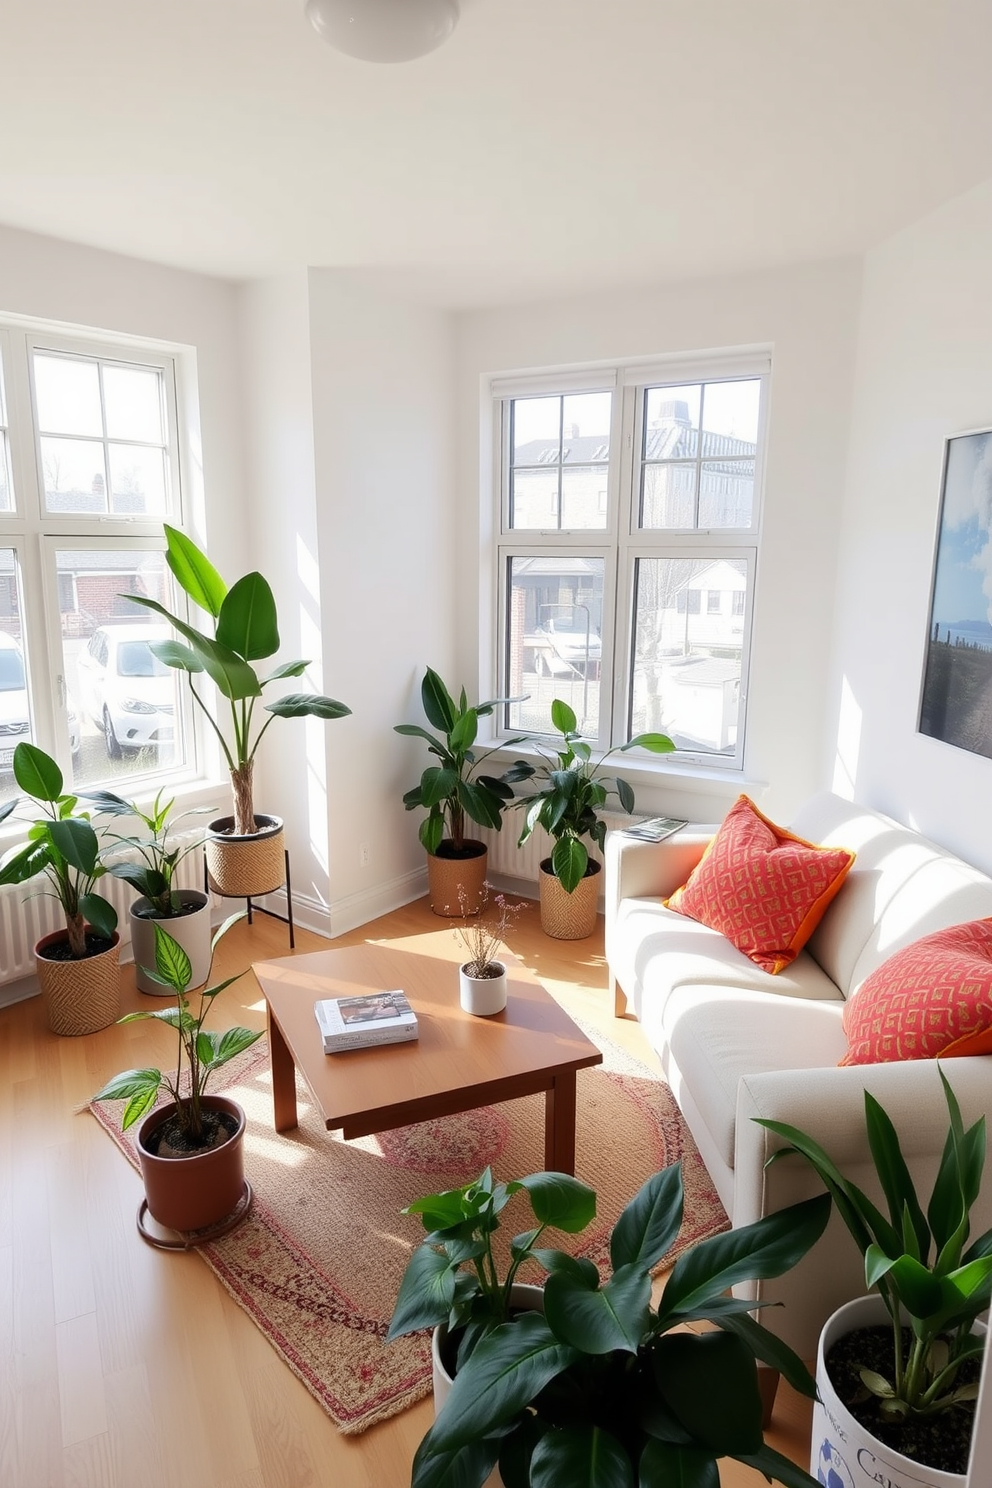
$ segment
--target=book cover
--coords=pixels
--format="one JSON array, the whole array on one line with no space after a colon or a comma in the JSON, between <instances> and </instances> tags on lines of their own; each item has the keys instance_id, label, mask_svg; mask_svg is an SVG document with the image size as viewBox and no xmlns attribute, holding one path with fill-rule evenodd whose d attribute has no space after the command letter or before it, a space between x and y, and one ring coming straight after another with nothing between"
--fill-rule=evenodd
<instances>
[{"instance_id":1,"label":"book cover","mask_svg":"<svg viewBox=\"0 0 992 1488\"><path fill-rule=\"evenodd\" d=\"M395 990L351 997L323 999L315 1002L315 1016L322 1035L325 1053L417 1038L417 1017L402 990Z\"/></svg>"},{"instance_id":2,"label":"book cover","mask_svg":"<svg viewBox=\"0 0 992 1488\"><path fill-rule=\"evenodd\" d=\"M646 841L657 842L663 840L688 825L688 820L661 817L641 821L623 829L625 835L634 837Z\"/></svg>"}]
</instances>

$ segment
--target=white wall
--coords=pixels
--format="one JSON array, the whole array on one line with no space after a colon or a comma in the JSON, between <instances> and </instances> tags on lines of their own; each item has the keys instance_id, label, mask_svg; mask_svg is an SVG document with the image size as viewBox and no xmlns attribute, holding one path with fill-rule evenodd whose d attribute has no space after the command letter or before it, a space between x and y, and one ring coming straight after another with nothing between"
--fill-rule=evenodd
<instances>
[{"instance_id":1,"label":"white wall","mask_svg":"<svg viewBox=\"0 0 992 1488\"><path fill-rule=\"evenodd\" d=\"M831 679L828 775L835 787L923 831L984 869L992 872L992 762L915 732L926 637L944 436L992 423L992 186L990 181L895 236L867 255L850 458L838 571L836 643Z\"/></svg>"},{"instance_id":2,"label":"white wall","mask_svg":"<svg viewBox=\"0 0 992 1488\"><path fill-rule=\"evenodd\" d=\"M762 541L756 593L745 774L748 788L761 790L763 807L782 819L819 785L824 721L824 679L830 650L833 593L860 288L860 264L845 260L765 273L700 280L460 316L458 345L459 519L458 667L467 684L488 695L493 684L491 643L478 632L475 574L486 584L493 580L490 536L479 527L478 484L491 478L491 454L485 435L480 445L480 386L487 375L528 368L764 344L772 346L773 365ZM719 818L742 787L740 775L677 778L669 766L664 776L633 776L639 807L688 815L697 820Z\"/></svg>"},{"instance_id":3,"label":"white wall","mask_svg":"<svg viewBox=\"0 0 992 1488\"><path fill-rule=\"evenodd\" d=\"M393 732L396 722L423 721L418 687L426 664L450 671L455 653L455 615L452 324L448 314L389 298L358 284L344 271L310 270L309 281L317 524L326 690L352 707L355 716L326 725L329 790L329 886L333 932L339 933L426 891L423 854L416 837L417 814L403 812L401 797L418 779L427 761L424 750ZM369 865L359 863L362 844L368 847Z\"/></svg>"}]
</instances>

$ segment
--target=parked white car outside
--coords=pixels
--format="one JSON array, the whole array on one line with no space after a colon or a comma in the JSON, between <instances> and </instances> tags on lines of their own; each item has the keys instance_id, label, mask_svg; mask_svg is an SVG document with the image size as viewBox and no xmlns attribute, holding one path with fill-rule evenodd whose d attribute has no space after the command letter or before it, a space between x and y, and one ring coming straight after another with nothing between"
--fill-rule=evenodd
<instances>
[{"instance_id":1,"label":"parked white car outside","mask_svg":"<svg viewBox=\"0 0 992 1488\"><path fill-rule=\"evenodd\" d=\"M123 624L98 627L76 659L81 703L84 713L102 729L108 758L118 760L124 750L152 746L158 748L160 762L170 755L175 733L175 673L152 654L148 643L168 639L171 633L166 626Z\"/></svg>"}]
</instances>

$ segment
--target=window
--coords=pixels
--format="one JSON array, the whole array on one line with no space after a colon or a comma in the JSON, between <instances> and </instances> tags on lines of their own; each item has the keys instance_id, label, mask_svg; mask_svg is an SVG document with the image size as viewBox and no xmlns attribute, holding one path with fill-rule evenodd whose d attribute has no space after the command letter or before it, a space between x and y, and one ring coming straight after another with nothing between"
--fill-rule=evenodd
<instances>
[{"instance_id":1,"label":"window","mask_svg":"<svg viewBox=\"0 0 992 1488\"><path fill-rule=\"evenodd\" d=\"M657 729L671 734L683 758L735 768L743 767L749 628L759 534L761 461L769 360L759 357L692 369L692 376L625 366L586 375L572 372L520 384L493 382L500 464L498 545L499 689L513 700L505 709L500 731L551 732L551 702L562 697L575 711L582 734L604 747L624 741L634 733Z\"/></svg>"},{"instance_id":2,"label":"window","mask_svg":"<svg viewBox=\"0 0 992 1488\"><path fill-rule=\"evenodd\" d=\"M31 739L52 754L77 789L109 782L125 795L143 778L186 770L192 763L192 735L181 677L154 659L149 644L172 635L170 628L127 600L129 594L147 595L174 609L175 595L163 553L162 520L182 521L174 359L143 348L85 344L12 326L0 332L0 802L18 792L11 771L13 749L21 739Z\"/></svg>"}]
</instances>

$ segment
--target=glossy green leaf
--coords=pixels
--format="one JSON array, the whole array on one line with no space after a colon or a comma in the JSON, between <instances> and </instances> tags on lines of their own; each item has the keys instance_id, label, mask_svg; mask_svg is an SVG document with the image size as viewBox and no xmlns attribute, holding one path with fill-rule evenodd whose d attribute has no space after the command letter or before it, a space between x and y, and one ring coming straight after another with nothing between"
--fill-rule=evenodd
<instances>
[{"instance_id":1,"label":"glossy green leaf","mask_svg":"<svg viewBox=\"0 0 992 1488\"><path fill-rule=\"evenodd\" d=\"M265 705L266 710L277 716L286 717L315 717L324 720L334 720L351 715L352 710L346 705L327 696L308 694L288 694L277 701Z\"/></svg>"},{"instance_id":2,"label":"glossy green leaf","mask_svg":"<svg viewBox=\"0 0 992 1488\"><path fill-rule=\"evenodd\" d=\"M139 814L134 804L109 791L103 790L79 792L79 799L83 800L92 805L93 809L100 815L121 816L130 816Z\"/></svg>"},{"instance_id":3,"label":"glossy green leaf","mask_svg":"<svg viewBox=\"0 0 992 1488\"><path fill-rule=\"evenodd\" d=\"M296 660L281 665L261 680L261 685L264 686L276 680L299 677L303 675L311 663L307 660Z\"/></svg>"},{"instance_id":4,"label":"glossy green leaf","mask_svg":"<svg viewBox=\"0 0 992 1488\"><path fill-rule=\"evenodd\" d=\"M632 814L635 809L635 798L633 790L627 781L621 778L617 778L616 783L616 790L623 810L628 814Z\"/></svg>"},{"instance_id":5,"label":"glossy green leaf","mask_svg":"<svg viewBox=\"0 0 992 1488\"><path fill-rule=\"evenodd\" d=\"M430 1432L421 1443L414 1457L411 1488L481 1488L489 1476L496 1462L500 1446L499 1440L483 1440L472 1442L455 1451L436 1453L431 1450Z\"/></svg>"},{"instance_id":6,"label":"glossy green leaf","mask_svg":"<svg viewBox=\"0 0 992 1488\"><path fill-rule=\"evenodd\" d=\"M153 925L154 930L156 970L159 976L179 993L183 992L188 987L192 977L192 968L188 955L179 943L163 929L160 922L155 921Z\"/></svg>"},{"instance_id":7,"label":"glossy green leaf","mask_svg":"<svg viewBox=\"0 0 992 1488\"><path fill-rule=\"evenodd\" d=\"M564 1252L551 1249L538 1247L531 1252L535 1260L550 1274L562 1272L573 1276L589 1287L596 1287L600 1280L598 1269L590 1259L583 1257L574 1257Z\"/></svg>"},{"instance_id":8,"label":"glossy green leaf","mask_svg":"<svg viewBox=\"0 0 992 1488\"><path fill-rule=\"evenodd\" d=\"M228 588L206 556L188 536L168 524L163 524L167 545L166 557L168 565L180 586L193 602L216 618Z\"/></svg>"},{"instance_id":9,"label":"glossy green leaf","mask_svg":"<svg viewBox=\"0 0 992 1488\"><path fill-rule=\"evenodd\" d=\"M478 716L475 709L468 708L458 717L449 732L448 741L452 752L463 755L472 748L478 734Z\"/></svg>"},{"instance_id":10,"label":"glossy green leaf","mask_svg":"<svg viewBox=\"0 0 992 1488\"><path fill-rule=\"evenodd\" d=\"M805 1364L794 1351L773 1333L759 1324L745 1312L725 1314L716 1318L721 1328L742 1338L757 1359L780 1373L795 1390L811 1399L816 1399L816 1383ZM715 1315L711 1308L711 1317Z\"/></svg>"},{"instance_id":11,"label":"glossy green leaf","mask_svg":"<svg viewBox=\"0 0 992 1488\"><path fill-rule=\"evenodd\" d=\"M875 1169L889 1208L890 1221L894 1230L902 1232L903 1216L905 1210L916 1239L918 1258L927 1258L931 1239L930 1230L923 1213L892 1122L877 1100L866 1090L864 1096L866 1129Z\"/></svg>"},{"instance_id":12,"label":"glossy green leaf","mask_svg":"<svg viewBox=\"0 0 992 1488\"><path fill-rule=\"evenodd\" d=\"M499 830L501 825L502 805L501 799L479 785L465 780L460 780L457 787L458 800L471 820L482 826Z\"/></svg>"},{"instance_id":13,"label":"glossy green leaf","mask_svg":"<svg viewBox=\"0 0 992 1488\"><path fill-rule=\"evenodd\" d=\"M424 807L430 808L448 799L458 790L458 778L455 770L430 766L422 773L420 785L421 802Z\"/></svg>"},{"instance_id":14,"label":"glossy green leaf","mask_svg":"<svg viewBox=\"0 0 992 1488\"><path fill-rule=\"evenodd\" d=\"M793 1150L803 1156L815 1170L834 1201L840 1215L862 1254L875 1239L889 1253L896 1253L900 1248L899 1236L888 1221L861 1190L842 1175L823 1148L804 1133L790 1124L763 1118L753 1118L757 1124L765 1127L783 1137L792 1147L774 1153L769 1162L785 1159Z\"/></svg>"},{"instance_id":15,"label":"glossy green leaf","mask_svg":"<svg viewBox=\"0 0 992 1488\"><path fill-rule=\"evenodd\" d=\"M757 1452L763 1444L761 1421L762 1407L753 1355L744 1341L735 1335L722 1332L670 1334L658 1340L652 1350L652 1369L663 1398L692 1437L695 1444L717 1455Z\"/></svg>"},{"instance_id":16,"label":"glossy green leaf","mask_svg":"<svg viewBox=\"0 0 992 1488\"><path fill-rule=\"evenodd\" d=\"M719 1470L713 1455L694 1449L670 1445L656 1440L648 1441L640 1458L637 1488L720 1488Z\"/></svg>"},{"instance_id":17,"label":"glossy green leaf","mask_svg":"<svg viewBox=\"0 0 992 1488\"><path fill-rule=\"evenodd\" d=\"M624 1265L640 1265L650 1269L668 1252L677 1237L682 1223L684 1202L681 1164L675 1163L651 1176L622 1212L612 1233L610 1244L611 1263L615 1271Z\"/></svg>"},{"instance_id":18,"label":"glossy green leaf","mask_svg":"<svg viewBox=\"0 0 992 1488\"><path fill-rule=\"evenodd\" d=\"M96 933L108 939L112 937L117 928L118 920L117 912L113 905L99 894L90 893L80 896L79 903L80 912Z\"/></svg>"},{"instance_id":19,"label":"glossy green leaf","mask_svg":"<svg viewBox=\"0 0 992 1488\"><path fill-rule=\"evenodd\" d=\"M436 854L444 838L444 819L440 811L435 809L421 824L418 835L420 840L426 851L432 854Z\"/></svg>"},{"instance_id":20,"label":"glossy green leaf","mask_svg":"<svg viewBox=\"0 0 992 1488\"><path fill-rule=\"evenodd\" d=\"M135 1095L144 1093L151 1089L157 1093L162 1080L162 1073L157 1069L149 1068L132 1069L121 1072L108 1081L93 1097L94 1100L127 1100Z\"/></svg>"},{"instance_id":21,"label":"glossy green leaf","mask_svg":"<svg viewBox=\"0 0 992 1488\"><path fill-rule=\"evenodd\" d=\"M149 642L149 649L163 664L175 670L181 670L194 675L204 672L203 664L191 648L173 640Z\"/></svg>"},{"instance_id":22,"label":"glossy green leaf","mask_svg":"<svg viewBox=\"0 0 992 1488\"><path fill-rule=\"evenodd\" d=\"M643 748L658 754L670 753L676 750L676 744L666 735L655 732L648 732L637 735L620 747L623 752L636 748Z\"/></svg>"},{"instance_id":23,"label":"glossy green leaf","mask_svg":"<svg viewBox=\"0 0 992 1488\"><path fill-rule=\"evenodd\" d=\"M551 1172L541 1172L523 1177L518 1183L529 1195L534 1214L539 1223L570 1233L579 1233L596 1217L596 1194L591 1188L570 1175Z\"/></svg>"},{"instance_id":24,"label":"glossy green leaf","mask_svg":"<svg viewBox=\"0 0 992 1488\"><path fill-rule=\"evenodd\" d=\"M149 1088L144 1091L135 1093L128 1101L121 1117L121 1128L125 1131L143 1117L154 1107L158 1092L157 1088L153 1090Z\"/></svg>"},{"instance_id":25,"label":"glossy green leaf","mask_svg":"<svg viewBox=\"0 0 992 1488\"><path fill-rule=\"evenodd\" d=\"M227 917L213 934L211 941L211 958L222 940L238 922L247 920L247 910L240 910ZM229 985L230 981L224 984Z\"/></svg>"},{"instance_id":26,"label":"glossy green leaf","mask_svg":"<svg viewBox=\"0 0 992 1488\"><path fill-rule=\"evenodd\" d=\"M394 1310L386 1336L388 1341L419 1329L438 1325L446 1320L455 1295L455 1269L448 1257L428 1245L421 1245L412 1253L401 1282Z\"/></svg>"},{"instance_id":27,"label":"glossy green leaf","mask_svg":"<svg viewBox=\"0 0 992 1488\"><path fill-rule=\"evenodd\" d=\"M196 656L223 696L231 702L261 695L261 688L254 670L249 663L232 650L191 627L156 601L144 596L130 596L132 602L161 615L187 640Z\"/></svg>"},{"instance_id":28,"label":"glossy green leaf","mask_svg":"<svg viewBox=\"0 0 992 1488\"><path fill-rule=\"evenodd\" d=\"M47 842L30 841L25 845L15 848L6 856L0 871L0 886L14 885L26 882L44 869L49 860L49 855Z\"/></svg>"},{"instance_id":29,"label":"glossy green leaf","mask_svg":"<svg viewBox=\"0 0 992 1488\"><path fill-rule=\"evenodd\" d=\"M63 775L56 762L42 750L29 742L21 741L14 749L12 768L16 782L20 789L38 801L54 803L63 793Z\"/></svg>"},{"instance_id":30,"label":"glossy green leaf","mask_svg":"<svg viewBox=\"0 0 992 1488\"><path fill-rule=\"evenodd\" d=\"M421 685L421 696L425 714L432 726L447 735L452 731L460 714L445 684L437 672L428 667Z\"/></svg>"},{"instance_id":31,"label":"glossy green leaf","mask_svg":"<svg viewBox=\"0 0 992 1488\"><path fill-rule=\"evenodd\" d=\"M275 600L270 585L259 572L253 571L238 579L224 597L219 613L216 634L217 641L248 661L260 660L276 653L280 644Z\"/></svg>"},{"instance_id":32,"label":"glossy green leaf","mask_svg":"<svg viewBox=\"0 0 992 1488\"><path fill-rule=\"evenodd\" d=\"M70 818L63 820L50 822L48 830L51 841L68 864L82 874L92 874L96 867L99 853L99 843L95 832L89 822L79 818Z\"/></svg>"},{"instance_id":33,"label":"glossy green leaf","mask_svg":"<svg viewBox=\"0 0 992 1488\"><path fill-rule=\"evenodd\" d=\"M565 735L577 733L577 721L576 716L572 708L561 699L553 699L550 712L553 725L560 732Z\"/></svg>"},{"instance_id":34,"label":"glossy green leaf","mask_svg":"<svg viewBox=\"0 0 992 1488\"><path fill-rule=\"evenodd\" d=\"M226 1030L220 1037L217 1046L214 1062L215 1068L225 1064L263 1037L261 1031L253 1031L241 1026L236 1026Z\"/></svg>"},{"instance_id":35,"label":"glossy green leaf","mask_svg":"<svg viewBox=\"0 0 992 1488\"><path fill-rule=\"evenodd\" d=\"M595 1488L635 1488L636 1482L629 1456L615 1436L599 1426L547 1431L535 1445L531 1456L530 1477L531 1488Z\"/></svg>"},{"instance_id":36,"label":"glossy green leaf","mask_svg":"<svg viewBox=\"0 0 992 1488\"><path fill-rule=\"evenodd\" d=\"M559 1340L588 1354L601 1355L617 1350L635 1354L647 1327L652 1280L647 1269L637 1266L623 1266L601 1288L562 1270L550 1275L544 1290L544 1313L550 1327Z\"/></svg>"},{"instance_id":37,"label":"glossy green leaf","mask_svg":"<svg viewBox=\"0 0 992 1488\"><path fill-rule=\"evenodd\" d=\"M567 893L572 893L583 879L588 863L588 852L584 844L576 837L568 835L559 839L553 848L551 860L554 873Z\"/></svg>"}]
</instances>

